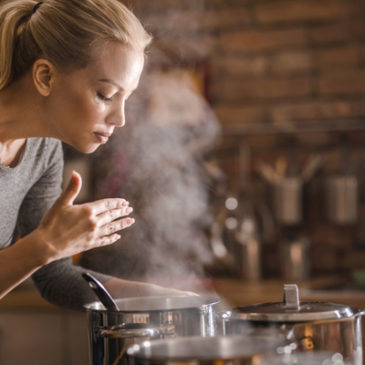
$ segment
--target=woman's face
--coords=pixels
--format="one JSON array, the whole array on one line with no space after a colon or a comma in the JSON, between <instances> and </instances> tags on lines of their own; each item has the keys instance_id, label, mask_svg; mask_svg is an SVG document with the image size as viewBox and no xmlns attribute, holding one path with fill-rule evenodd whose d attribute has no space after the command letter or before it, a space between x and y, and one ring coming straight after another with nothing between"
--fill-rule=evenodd
<instances>
[{"instance_id":1,"label":"woman's face","mask_svg":"<svg viewBox=\"0 0 365 365\"><path fill-rule=\"evenodd\" d=\"M144 55L142 51L136 51L127 46L115 43L111 43L96 52L95 62L82 69L70 72L61 72L56 74L51 93L47 101L51 117L51 134L80 151L86 153L90 153L94 151L102 144L106 143L116 127L122 127L125 123L125 102L138 85L144 64Z\"/></svg>"}]
</instances>

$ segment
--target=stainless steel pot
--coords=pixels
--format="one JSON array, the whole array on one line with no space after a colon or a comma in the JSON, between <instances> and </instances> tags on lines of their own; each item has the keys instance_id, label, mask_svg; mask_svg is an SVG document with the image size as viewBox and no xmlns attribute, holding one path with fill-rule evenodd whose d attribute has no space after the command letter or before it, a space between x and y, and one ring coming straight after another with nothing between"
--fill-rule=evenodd
<instances>
[{"instance_id":1,"label":"stainless steel pot","mask_svg":"<svg viewBox=\"0 0 365 365\"><path fill-rule=\"evenodd\" d=\"M338 353L334 353L323 351L316 351L314 352L304 352L300 353L296 352L288 354L275 355L271 355L263 357L260 362L260 365L352 365L352 363L344 360L342 355Z\"/></svg>"},{"instance_id":2,"label":"stainless steel pot","mask_svg":"<svg viewBox=\"0 0 365 365\"><path fill-rule=\"evenodd\" d=\"M208 338L200 337L184 337L172 339L148 341L134 345L127 350L127 361L128 365L180 365L217 364L221 365L225 364L230 365L235 364L245 365L260 364L260 360L263 356L273 355L277 355L278 351L286 346L285 342L280 342L278 338L274 338L258 335L246 337L241 336L213 337Z\"/></svg>"},{"instance_id":3,"label":"stainless steel pot","mask_svg":"<svg viewBox=\"0 0 365 365\"><path fill-rule=\"evenodd\" d=\"M115 365L123 363L125 350L130 345L150 339L156 339L183 336L198 336L207 337L216 335L217 328L215 306L220 299L201 296L184 296L156 297L123 298L115 301L119 310L106 310L101 302L94 302L85 306L88 316L90 344L90 365Z\"/></svg>"},{"instance_id":4,"label":"stainless steel pot","mask_svg":"<svg viewBox=\"0 0 365 365\"><path fill-rule=\"evenodd\" d=\"M208 338L196 337L187 337L163 340L148 341L134 345L127 350L127 364L130 365L284 365L346 365L341 355L327 352L296 353L294 343L289 344L284 342L279 341L279 338L257 335L249 336L232 336Z\"/></svg>"},{"instance_id":5,"label":"stainless steel pot","mask_svg":"<svg viewBox=\"0 0 365 365\"><path fill-rule=\"evenodd\" d=\"M231 311L225 312L222 316L224 334L240 334L277 332L285 335L286 339L294 340L302 351L327 351L341 354L347 363L362 365L362 348L361 317L365 311L340 304L321 302L300 302L298 289L296 285L284 285L284 301L279 303L267 303L235 308Z\"/></svg>"}]
</instances>

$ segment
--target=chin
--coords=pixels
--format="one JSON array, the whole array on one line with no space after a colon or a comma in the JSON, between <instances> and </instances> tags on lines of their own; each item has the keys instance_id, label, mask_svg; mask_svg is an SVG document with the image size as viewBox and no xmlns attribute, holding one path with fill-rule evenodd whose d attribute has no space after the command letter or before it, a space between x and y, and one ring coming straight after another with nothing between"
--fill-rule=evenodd
<instances>
[{"instance_id":1,"label":"chin","mask_svg":"<svg viewBox=\"0 0 365 365\"><path fill-rule=\"evenodd\" d=\"M97 145L95 146L91 146L93 147L86 148L80 151L81 152L85 153L86 154L90 154L96 151L100 146L101 145Z\"/></svg>"},{"instance_id":2,"label":"chin","mask_svg":"<svg viewBox=\"0 0 365 365\"><path fill-rule=\"evenodd\" d=\"M90 154L96 151L100 146L100 144L85 145L77 144L71 144L77 151L86 154Z\"/></svg>"}]
</instances>

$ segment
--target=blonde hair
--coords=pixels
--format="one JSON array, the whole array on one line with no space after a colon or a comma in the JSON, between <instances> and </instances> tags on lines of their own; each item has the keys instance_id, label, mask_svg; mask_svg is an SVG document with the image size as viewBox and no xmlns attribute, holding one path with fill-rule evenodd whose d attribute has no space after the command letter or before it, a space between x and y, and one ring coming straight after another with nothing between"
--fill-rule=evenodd
<instances>
[{"instance_id":1,"label":"blonde hair","mask_svg":"<svg viewBox=\"0 0 365 365\"><path fill-rule=\"evenodd\" d=\"M38 58L46 58L60 68L78 69L86 66L91 60L93 51L97 46L109 41L116 41L142 51L151 42L151 37L145 30L140 22L128 8L117 0L46 0L41 3L31 0L9 0L0 6L0 90L26 73Z\"/></svg>"}]
</instances>

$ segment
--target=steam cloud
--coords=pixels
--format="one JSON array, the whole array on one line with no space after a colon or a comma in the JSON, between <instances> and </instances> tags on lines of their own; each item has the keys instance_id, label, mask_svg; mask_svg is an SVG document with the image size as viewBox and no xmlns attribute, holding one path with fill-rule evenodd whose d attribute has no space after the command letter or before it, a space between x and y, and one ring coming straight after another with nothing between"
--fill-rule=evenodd
<instances>
[{"instance_id":1,"label":"steam cloud","mask_svg":"<svg viewBox=\"0 0 365 365\"><path fill-rule=\"evenodd\" d=\"M137 222L130 228L123 231L121 241L112 246L91 251L83 256L81 265L114 275L147 281L152 280L177 287L193 289L196 276L204 275L204 266L213 260L207 231L212 223L212 217L209 205L209 187L212 181L205 168L206 153L211 149L219 135L219 124L204 99L197 93L191 77L184 72L178 71L165 73L154 71L144 78L138 91L128 103L126 127L115 133L115 137L95 155L93 164L97 173L96 184L96 198L118 196L126 198L134 209L133 216Z\"/></svg>"}]
</instances>

